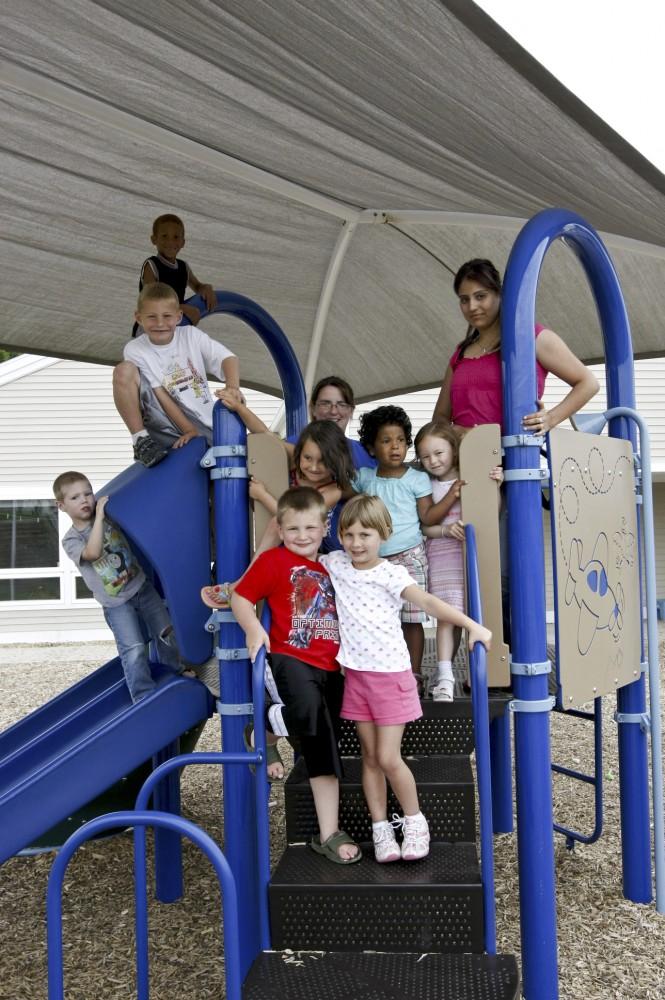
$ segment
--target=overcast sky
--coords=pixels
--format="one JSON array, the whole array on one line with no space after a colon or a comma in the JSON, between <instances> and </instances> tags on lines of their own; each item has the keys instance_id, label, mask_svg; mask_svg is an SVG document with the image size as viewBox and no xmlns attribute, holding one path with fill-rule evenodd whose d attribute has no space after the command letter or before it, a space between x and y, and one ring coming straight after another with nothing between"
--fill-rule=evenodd
<instances>
[{"instance_id":1,"label":"overcast sky","mask_svg":"<svg viewBox=\"0 0 665 1000\"><path fill-rule=\"evenodd\" d=\"M665 173L665 125L663 111L665 76L663 49L665 42L665 0L633 0L629 3L616 3L611 0L476 0L481 7L565 85Z\"/></svg>"}]
</instances>

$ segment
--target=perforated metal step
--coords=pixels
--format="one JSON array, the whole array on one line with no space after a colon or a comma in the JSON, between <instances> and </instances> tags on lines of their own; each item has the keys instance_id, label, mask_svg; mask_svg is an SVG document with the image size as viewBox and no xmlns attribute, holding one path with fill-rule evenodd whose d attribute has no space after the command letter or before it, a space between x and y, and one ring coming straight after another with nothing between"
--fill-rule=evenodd
<instances>
[{"instance_id":1,"label":"perforated metal step","mask_svg":"<svg viewBox=\"0 0 665 1000\"><path fill-rule=\"evenodd\" d=\"M428 858L416 862L376 863L370 847L359 864L337 865L303 845L288 847L273 874L269 891L273 947L280 949L354 951L373 950L427 952L482 952L482 897L475 844L433 844Z\"/></svg>"},{"instance_id":2,"label":"perforated metal step","mask_svg":"<svg viewBox=\"0 0 665 1000\"><path fill-rule=\"evenodd\" d=\"M428 820L432 840L448 842L475 841L474 784L469 758L460 756L450 757L432 756L406 759L406 763L414 774L417 783L420 806ZM316 816L304 762L301 758L290 774L285 787L287 842L292 843L311 839L318 831ZM362 842L371 842L371 822L361 784L361 762L356 758L344 759L345 777L341 784L340 815L340 827L356 840ZM387 815L402 811L390 790Z\"/></svg>"},{"instance_id":3,"label":"perforated metal step","mask_svg":"<svg viewBox=\"0 0 665 1000\"><path fill-rule=\"evenodd\" d=\"M469 755L474 748L472 711L470 696L463 691L461 682L457 682L454 702L443 703L426 699L422 701L423 717L406 725L402 743L402 753L406 756L451 755ZM342 731L339 744L342 755L351 757L360 756L360 747L354 723L347 720L342 720ZM509 691L491 689L489 699L490 720L504 713L508 702L512 696Z\"/></svg>"},{"instance_id":4,"label":"perforated metal step","mask_svg":"<svg viewBox=\"0 0 665 1000\"><path fill-rule=\"evenodd\" d=\"M268 952L259 956L249 973L243 991L244 1000L377 1000L499 1000L515 1000L519 995L519 976L514 956L362 953L296 953Z\"/></svg>"}]
</instances>

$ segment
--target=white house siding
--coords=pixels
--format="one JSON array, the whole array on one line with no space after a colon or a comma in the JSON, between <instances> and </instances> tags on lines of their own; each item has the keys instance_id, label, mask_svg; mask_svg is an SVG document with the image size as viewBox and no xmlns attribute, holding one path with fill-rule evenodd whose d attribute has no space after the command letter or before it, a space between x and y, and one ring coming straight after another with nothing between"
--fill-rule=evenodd
<instances>
[{"instance_id":1,"label":"white house siding","mask_svg":"<svg viewBox=\"0 0 665 1000\"><path fill-rule=\"evenodd\" d=\"M50 498L53 478L67 468L77 468L89 476L95 490L115 476L132 460L129 437L113 406L110 369L105 366L23 356L0 365L0 500ZM65 641L110 637L97 603L73 598L74 576L73 566L61 551L59 567L55 571L63 581L61 601L0 602L0 642ZM637 406L650 427L655 484L654 493L658 595L665 598L665 413L661 388L665 381L665 359L636 362ZM388 401L404 407L411 417L414 433L430 419L438 393L438 388L358 405L349 433L356 437L360 414ZM281 404L273 397L246 389L249 405L270 425ZM560 398L567 388L552 376L548 377L544 401L549 408ZM603 366L593 367L602 389L587 408L587 412L606 409ZM549 525L545 517L548 608L552 608ZM67 529L69 519L60 516L60 535Z\"/></svg>"},{"instance_id":2,"label":"white house siding","mask_svg":"<svg viewBox=\"0 0 665 1000\"><path fill-rule=\"evenodd\" d=\"M58 474L69 469L80 471L88 476L96 491L132 462L131 439L113 405L111 368L104 366L23 355L0 365L0 501L52 499L51 484ZM12 571L0 567L0 582L9 578L22 579L46 576L60 580L60 600L0 600L0 643L45 641L52 642L111 638L99 606L93 599L75 599L75 567L60 548L58 565L41 572L36 570ZM247 390L248 402L268 423L280 404L275 398ZM62 513L59 517L60 539L69 526L69 519Z\"/></svg>"}]
</instances>

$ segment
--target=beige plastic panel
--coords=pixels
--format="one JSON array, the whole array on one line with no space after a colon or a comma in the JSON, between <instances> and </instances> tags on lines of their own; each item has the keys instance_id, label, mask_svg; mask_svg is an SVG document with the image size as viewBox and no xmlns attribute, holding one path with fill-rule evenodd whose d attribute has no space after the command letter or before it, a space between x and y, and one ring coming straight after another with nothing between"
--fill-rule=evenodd
<instances>
[{"instance_id":1,"label":"beige plastic panel","mask_svg":"<svg viewBox=\"0 0 665 1000\"><path fill-rule=\"evenodd\" d=\"M634 681L639 676L640 648L639 625L640 620L636 517L632 449L628 441L558 429L550 433L549 443L553 485L554 545L557 584L556 609L558 617L559 665L563 707L572 708Z\"/></svg>"},{"instance_id":2,"label":"beige plastic panel","mask_svg":"<svg viewBox=\"0 0 665 1000\"><path fill-rule=\"evenodd\" d=\"M460 447L460 477L468 484L461 489L462 518L465 523L472 524L475 530L479 564L479 574L484 623L493 633L492 646L488 656L488 680L492 687L510 686L509 650L503 639L498 515L499 511L498 484L489 477L489 472L501 462L500 426L493 424L476 427L465 434Z\"/></svg>"},{"instance_id":3,"label":"beige plastic panel","mask_svg":"<svg viewBox=\"0 0 665 1000\"><path fill-rule=\"evenodd\" d=\"M288 457L282 442L276 435L268 433L254 433L247 436L247 453L249 474L262 481L277 500L289 486L289 468ZM262 537L271 516L262 504L252 502L250 505L250 540L253 553L257 543ZM254 506L253 519L251 510Z\"/></svg>"}]
</instances>

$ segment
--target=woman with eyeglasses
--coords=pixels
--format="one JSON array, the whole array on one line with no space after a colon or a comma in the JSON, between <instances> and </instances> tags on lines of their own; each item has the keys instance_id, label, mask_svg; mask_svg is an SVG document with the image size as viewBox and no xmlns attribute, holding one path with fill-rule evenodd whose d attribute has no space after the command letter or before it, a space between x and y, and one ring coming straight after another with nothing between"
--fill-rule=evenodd
<instances>
[{"instance_id":1,"label":"woman with eyeglasses","mask_svg":"<svg viewBox=\"0 0 665 1000\"><path fill-rule=\"evenodd\" d=\"M349 423L353 416L355 405L353 390L347 381L337 376L332 375L320 379L314 387L311 394L309 407L312 420L330 420L336 423L340 429L345 435ZM358 441L348 438L348 442L351 452L354 465L356 469L367 467L372 468L376 466L376 462ZM298 436L294 435L286 440L295 442Z\"/></svg>"}]
</instances>

